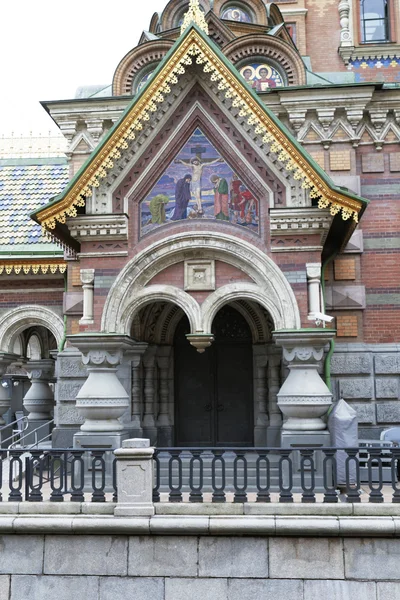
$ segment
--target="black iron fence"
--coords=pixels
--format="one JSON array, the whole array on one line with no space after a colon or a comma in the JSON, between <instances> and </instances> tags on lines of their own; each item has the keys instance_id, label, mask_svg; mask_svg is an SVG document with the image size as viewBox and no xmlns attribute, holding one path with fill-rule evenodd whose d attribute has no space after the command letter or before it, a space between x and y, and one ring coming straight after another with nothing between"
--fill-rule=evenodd
<instances>
[{"instance_id":1,"label":"black iron fence","mask_svg":"<svg viewBox=\"0 0 400 600\"><path fill-rule=\"evenodd\" d=\"M400 447L377 446L371 447L338 449L330 448L156 448L154 455L154 481L153 502L228 502L243 503L248 502L267 503L271 502L336 503L340 501L381 503L386 502L400 503ZM117 461L112 451L103 449L0 449L0 501L19 502L64 501L117 502Z\"/></svg>"},{"instance_id":2,"label":"black iron fence","mask_svg":"<svg viewBox=\"0 0 400 600\"><path fill-rule=\"evenodd\" d=\"M9 450L0 450L0 501L5 500L12 502L40 502L47 499L53 502L63 502L65 498L73 502L89 501L94 502L105 502L107 499L117 501L116 472L116 460L112 452L101 449L80 450L66 449L37 449L28 451L23 449L11 449Z\"/></svg>"},{"instance_id":3,"label":"black iron fence","mask_svg":"<svg viewBox=\"0 0 400 600\"><path fill-rule=\"evenodd\" d=\"M221 503L230 500L236 503L251 501L267 504L271 501L313 503L320 501L327 503L335 503L339 501L359 502L366 500L373 503L400 502L400 448L375 446L359 448L282 448L278 449L260 448L157 448L154 455L155 467L155 486L153 492L153 501L181 502L187 499L194 503L206 501Z\"/></svg>"}]
</instances>

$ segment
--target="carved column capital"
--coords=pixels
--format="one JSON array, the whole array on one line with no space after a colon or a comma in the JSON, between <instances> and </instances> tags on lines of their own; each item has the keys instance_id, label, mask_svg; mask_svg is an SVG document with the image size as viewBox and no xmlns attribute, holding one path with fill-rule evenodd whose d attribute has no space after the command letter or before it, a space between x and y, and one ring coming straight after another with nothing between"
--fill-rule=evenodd
<instances>
[{"instance_id":1,"label":"carved column capital","mask_svg":"<svg viewBox=\"0 0 400 600\"><path fill-rule=\"evenodd\" d=\"M87 285L94 284L95 273L95 269L81 269L80 271L80 275L81 281L83 285Z\"/></svg>"}]
</instances>

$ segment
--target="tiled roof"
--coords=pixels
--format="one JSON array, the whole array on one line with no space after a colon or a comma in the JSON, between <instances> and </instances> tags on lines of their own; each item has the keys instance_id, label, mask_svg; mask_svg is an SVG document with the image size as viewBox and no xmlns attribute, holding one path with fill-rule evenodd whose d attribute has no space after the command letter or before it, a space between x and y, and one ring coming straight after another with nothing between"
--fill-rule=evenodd
<instances>
[{"instance_id":1,"label":"tiled roof","mask_svg":"<svg viewBox=\"0 0 400 600\"><path fill-rule=\"evenodd\" d=\"M35 164L26 164L27 161L0 161L0 253L27 250L31 253L38 251L54 251L61 249L49 241L42 235L41 227L34 222L29 216L32 211L47 203L55 196L62 191L68 182L68 166L64 160L60 159L37 160Z\"/></svg>"}]
</instances>

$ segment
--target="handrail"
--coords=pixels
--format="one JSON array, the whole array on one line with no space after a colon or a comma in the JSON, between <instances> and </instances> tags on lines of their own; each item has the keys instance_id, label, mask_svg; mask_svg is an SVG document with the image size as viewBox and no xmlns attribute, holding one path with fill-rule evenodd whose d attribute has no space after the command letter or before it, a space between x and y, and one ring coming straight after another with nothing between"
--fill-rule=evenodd
<instances>
[{"instance_id":1,"label":"handrail","mask_svg":"<svg viewBox=\"0 0 400 600\"><path fill-rule=\"evenodd\" d=\"M12 449L14 448L16 444L20 444L22 446L21 442L27 437L33 435L35 436L35 442L32 446L28 446L24 447L27 451L28 450L37 446L40 442L44 441L53 435L51 433L46 435L45 437L40 440L37 439L37 432L41 429L45 427L47 427L55 423L54 419L51 420L41 425L35 429L29 432L27 435L23 435L20 439L10 444L9 448ZM24 431L26 430L25 428Z\"/></svg>"},{"instance_id":2,"label":"handrail","mask_svg":"<svg viewBox=\"0 0 400 600\"><path fill-rule=\"evenodd\" d=\"M0 433L5 430L10 428L11 426L19 424L22 421L27 421L28 418L25 414L24 417L22 419L18 419L5 425L1 427L0 428Z\"/></svg>"}]
</instances>

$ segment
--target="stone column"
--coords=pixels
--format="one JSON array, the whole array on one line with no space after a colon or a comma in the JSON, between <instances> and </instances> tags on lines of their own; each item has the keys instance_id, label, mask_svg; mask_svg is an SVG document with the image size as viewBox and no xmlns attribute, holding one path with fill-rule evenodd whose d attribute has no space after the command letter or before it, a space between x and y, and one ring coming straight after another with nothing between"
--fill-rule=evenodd
<instances>
[{"instance_id":1,"label":"stone column","mask_svg":"<svg viewBox=\"0 0 400 600\"><path fill-rule=\"evenodd\" d=\"M324 348L336 334L335 330L315 329L314 330L280 331L274 333L274 338L277 344L283 348L283 357L289 367L289 374L278 393L278 405L283 414L287 419L283 426L283 430L293 432L318 432L326 429L326 425L321 417L325 415L332 403L332 394L321 377L318 371L324 356Z\"/></svg>"},{"instance_id":2,"label":"stone column","mask_svg":"<svg viewBox=\"0 0 400 600\"><path fill-rule=\"evenodd\" d=\"M158 446L172 446L172 428L169 415L170 403L170 385L169 376L171 360L172 347L168 346L163 346L158 349L157 358L157 364L159 368L159 379L160 385L159 389L160 403L159 415L157 420L158 438Z\"/></svg>"},{"instance_id":3,"label":"stone column","mask_svg":"<svg viewBox=\"0 0 400 600\"><path fill-rule=\"evenodd\" d=\"M155 377L156 355L157 346L152 346L147 349L143 359L145 372L144 395L144 402L143 431L144 435L150 439L150 443L155 444L157 440L157 431L155 419L155 404L156 384Z\"/></svg>"},{"instance_id":4,"label":"stone column","mask_svg":"<svg viewBox=\"0 0 400 600\"><path fill-rule=\"evenodd\" d=\"M306 265L307 278L308 282L308 292L309 318L312 319L316 313L321 312L321 263L310 263Z\"/></svg>"},{"instance_id":5,"label":"stone column","mask_svg":"<svg viewBox=\"0 0 400 600\"><path fill-rule=\"evenodd\" d=\"M267 369L268 359L265 352L265 346L253 346L253 351L255 371L255 390L257 406L255 431L254 432L254 440L255 446L266 446L266 434L269 420L267 410L267 402L268 390L266 377L267 373Z\"/></svg>"},{"instance_id":6,"label":"stone column","mask_svg":"<svg viewBox=\"0 0 400 600\"><path fill-rule=\"evenodd\" d=\"M23 400L23 405L28 413L28 420L36 422L38 427L40 422L44 423L52 419L52 412L54 408L54 393L49 384L54 378L55 361L52 359L43 359L41 360L30 360L24 365L24 369L26 370L31 381L31 385Z\"/></svg>"},{"instance_id":7,"label":"stone column","mask_svg":"<svg viewBox=\"0 0 400 600\"><path fill-rule=\"evenodd\" d=\"M81 334L68 337L68 341L82 352L82 363L86 365L89 376L76 397L76 407L85 420L81 428L81 433L75 434L74 439L74 444L79 447L88 446L101 446L120 447L123 439L127 437L128 433L119 419L130 407L130 399L128 394L116 374L124 352L131 350L135 343L130 337L116 334Z\"/></svg>"},{"instance_id":8,"label":"stone column","mask_svg":"<svg viewBox=\"0 0 400 600\"><path fill-rule=\"evenodd\" d=\"M5 425L5 421L2 416L7 412L11 405L11 397L9 391L1 385L2 381L2 378L6 371L9 365L14 361L18 359L17 355L12 354L3 352L0 352L0 427Z\"/></svg>"},{"instance_id":9,"label":"stone column","mask_svg":"<svg viewBox=\"0 0 400 600\"><path fill-rule=\"evenodd\" d=\"M272 447L280 447L280 437L282 426L282 414L278 405L278 397L277 397L280 387L281 358L281 353L278 354L276 353L270 353L268 361L268 391L269 401L268 405L269 417L269 425L267 433L267 446Z\"/></svg>"},{"instance_id":10,"label":"stone column","mask_svg":"<svg viewBox=\"0 0 400 600\"><path fill-rule=\"evenodd\" d=\"M94 285L95 269L81 269L80 274L82 284L83 292L83 316L80 320L80 325L91 324L94 322Z\"/></svg>"},{"instance_id":11,"label":"stone column","mask_svg":"<svg viewBox=\"0 0 400 600\"><path fill-rule=\"evenodd\" d=\"M142 415L142 404L140 378L140 366L142 361L142 357L147 348L147 344L141 343L137 343L132 351L127 352L127 358L130 362L131 368L131 423L129 427L131 438L142 438L143 436L142 421L141 423Z\"/></svg>"},{"instance_id":12,"label":"stone column","mask_svg":"<svg viewBox=\"0 0 400 600\"><path fill-rule=\"evenodd\" d=\"M115 455L117 459L117 472L118 502L114 512L115 516L151 516L155 514L152 498L153 488L153 460L154 448L150 448L150 440L146 439L127 439L122 444L122 448L115 450Z\"/></svg>"}]
</instances>

